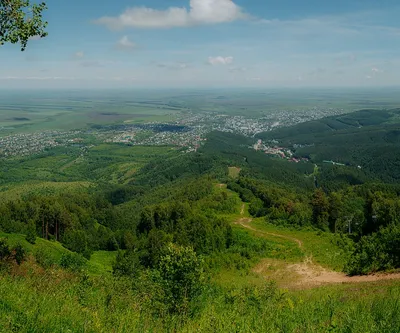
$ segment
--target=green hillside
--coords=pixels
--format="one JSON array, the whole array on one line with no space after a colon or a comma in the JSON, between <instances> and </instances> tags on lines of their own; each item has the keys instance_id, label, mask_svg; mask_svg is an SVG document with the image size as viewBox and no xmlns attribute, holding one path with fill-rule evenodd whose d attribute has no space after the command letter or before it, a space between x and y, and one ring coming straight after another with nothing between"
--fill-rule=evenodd
<instances>
[{"instance_id":1,"label":"green hillside","mask_svg":"<svg viewBox=\"0 0 400 333\"><path fill-rule=\"evenodd\" d=\"M108 332L162 331L199 332L263 331L278 332L396 332L400 326L400 313L396 303L399 295L400 188L396 176L398 110L376 111L368 110L333 118L324 119L260 135L264 143L273 139L295 151L295 155L311 158L298 163L253 150L254 139L230 133L212 132L196 152L183 153L170 147L137 147L109 144L94 146L78 161L73 149L65 158L65 150L57 148L29 158L11 158L2 165L0 201L0 324L4 331L39 332L67 331ZM378 158L389 160L387 166L373 162ZM345 163L339 165L324 163L324 159ZM31 177L33 169L39 172Z\"/></svg>"},{"instance_id":2,"label":"green hillside","mask_svg":"<svg viewBox=\"0 0 400 333\"><path fill-rule=\"evenodd\" d=\"M259 134L259 137L267 142L271 140L277 140L279 144L294 150L295 156L310 158L312 163L316 163L327 169L327 174L331 172L328 165L322 162L331 161L347 165L359 182L364 182L368 179L373 179L391 183L399 182L400 152L400 140L399 109L393 110L364 110L337 117L331 117L307 123L300 124L293 127L285 128L266 133ZM343 174L347 171L343 169Z\"/></svg>"}]
</instances>

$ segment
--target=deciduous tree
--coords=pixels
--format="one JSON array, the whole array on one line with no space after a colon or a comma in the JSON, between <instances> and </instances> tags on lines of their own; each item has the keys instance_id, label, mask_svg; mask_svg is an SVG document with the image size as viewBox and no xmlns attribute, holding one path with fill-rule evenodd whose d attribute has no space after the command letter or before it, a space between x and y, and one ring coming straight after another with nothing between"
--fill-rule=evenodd
<instances>
[{"instance_id":1,"label":"deciduous tree","mask_svg":"<svg viewBox=\"0 0 400 333\"><path fill-rule=\"evenodd\" d=\"M43 12L48 8L44 2L37 4L33 4L28 0L0 0L0 45L7 43L13 43L11 44L21 43L21 50L24 51L27 46L29 39L37 37L42 38L47 36L45 29L47 26L47 22L43 20Z\"/></svg>"}]
</instances>

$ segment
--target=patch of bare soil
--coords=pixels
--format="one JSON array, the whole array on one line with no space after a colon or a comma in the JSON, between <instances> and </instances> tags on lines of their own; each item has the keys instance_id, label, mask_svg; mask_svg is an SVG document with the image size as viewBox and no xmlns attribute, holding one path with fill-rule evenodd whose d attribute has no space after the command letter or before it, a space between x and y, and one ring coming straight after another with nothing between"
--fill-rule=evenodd
<instances>
[{"instance_id":1,"label":"patch of bare soil","mask_svg":"<svg viewBox=\"0 0 400 333\"><path fill-rule=\"evenodd\" d=\"M307 257L303 263L289 264L278 260L266 259L262 260L253 270L253 272L264 275L267 279L273 279L277 281L279 285L287 287L300 288L310 288L326 284L375 282L378 281L400 279L400 273L380 273L361 276L348 276L343 273L328 270L318 265L314 264L311 257ZM253 231L260 235L272 236L290 240L297 243L299 248L303 248L303 244L301 240L289 236L261 231L251 226L252 219L242 217L234 223ZM245 213L243 204L241 214Z\"/></svg>"},{"instance_id":2,"label":"patch of bare soil","mask_svg":"<svg viewBox=\"0 0 400 333\"><path fill-rule=\"evenodd\" d=\"M322 285L324 284L345 283L355 283L370 282L386 280L400 279L400 273L386 274L381 273L362 276L348 276L343 273L331 271L325 269L320 266L305 262L303 263L295 264L287 266L287 270L294 273L299 276L298 280L292 284L296 286L304 288Z\"/></svg>"}]
</instances>

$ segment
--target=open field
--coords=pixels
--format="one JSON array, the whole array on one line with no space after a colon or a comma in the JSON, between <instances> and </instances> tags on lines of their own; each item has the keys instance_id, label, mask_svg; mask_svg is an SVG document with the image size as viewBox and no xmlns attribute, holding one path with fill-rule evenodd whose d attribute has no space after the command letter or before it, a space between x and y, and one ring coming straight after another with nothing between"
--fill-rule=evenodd
<instances>
[{"instance_id":1,"label":"open field","mask_svg":"<svg viewBox=\"0 0 400 333\"><path fill-rule=\"evenodd\" d=\"M143 91L139 90L123 91L28 91L19 92L0 91L0 135L47 130L67 130L87 127L91 125L122 124L133 124L147 122L169 122L179 118L181 112L192 111L196 113L209 112L220 114L254 117L266 116L271 112L281 110L302 112L315 109L340 109L344 112L349 112L364 108L391 108L400 106L397 89L386 89L364 90L350 89L345 91L329 89L311 90L302 89L294 90L234 90L166 91Z\"/></svg>"},{"instance_id":2,"label":"open field","mask_svg":"<svg viewBox=\"0 0 400 333\"><path fill-rule=\"evenodd\" d=\"M90 180L106 181L117 184L124 184L133 179L136 172L148 162L155 158L177 154L175 150L170 147L159 147L131 146L116 144L100 144L82 155L79 148L62 148L25 158L3 159L0 168L0 199L4 192L11 190L10 195L18 195L25 192L24 188L33 191L43 192L51 188L55 191L59 188L66 190L78 186L88 187ZM23 182L25 184L17 184Z\"/></svg>"},{"instance_id":3,"label":"open field","mask_svg":"<svg viewBox=\"0 0 400 333\"><path fill-rule=\"evenodd\" d=\"M172 121L176 113L185 110L180 107L169 106L167 101L151 101L143 102L139 94L125 93L122 97L119 93L113 92L104 93L98 92L31 92L16 92L12 93L3 91L0 94L1 99L0 108L0 134L9 134L21 132L30 132L46 130L64 130L80 128L95 124L101 125L105 124L162 121Z\"/></svg>"},{"instance_id":4,"label":"open field","mask_svg":"<svg viewBox=\"0 0 400 333\"><path fill-rule=\"evenodd\" d=\"M229 177L231 177L235 179L237 179L239 176L241 169L237 167L229 167Z\"/></svg>"}]
</instances>

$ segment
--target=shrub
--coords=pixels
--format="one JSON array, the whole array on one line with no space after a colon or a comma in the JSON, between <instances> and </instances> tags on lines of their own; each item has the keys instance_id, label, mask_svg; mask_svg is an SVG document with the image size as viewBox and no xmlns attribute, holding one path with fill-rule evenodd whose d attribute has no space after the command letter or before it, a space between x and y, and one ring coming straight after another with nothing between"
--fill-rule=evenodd
<instances>
[{"instance_id":1,"label":"shrub","mask_svg":"<svg viewBox=\"0 0 400 333\"><path fill-rule=\"evenodd\" d=\"M41 266L46 269L47 269L56 264L57 263L53 256L46 251L47 250L41 247L37 249L36 249L33 254L36 262Z\"/></svg>"},{"instance_id":2,"label":"shrub","mask_svg":"<svg viewBox=\"0 0 400 333\"><path fill-rule=\"evenodd\" d=\"M60 266L63 268L68 269L72 271L78 271L82 270L85 265L85 260L83 256L75 253L64 253L61 258L60 262Z\"/></svg>"},{"instance_id":3,"label":"shrub","mask_svg":"<svg viewBox=\"0 0 400 333\"><path fill-rule=\"evenodd\" d=\"M21 244L17 244L12 250L14 258L18 265L21 265L24 260L25 260L26 256L26 251Z\"/></svg>"},{"instance_id":4,"label":"shrub","mask_svg":"<svg viewBox=\"0 0 400 333\"><path fill-rule=\"evenodd\" d=\"M6 239L0 239L0 261L4 261L8 260L11 256L11 251L8 244Z\"/></svg>"},{"instance_id":5,"label":"shrub","mask_svg":"<svg viewBox=\"0 0 400 333\"><path fill-rule=\"evenodd\" d=\"M380 230L380 231L369 236L365 236L357 243L354 251L345 267L346 272L352 275L361 274L366 274L374 272L400 268L400 226L391 225L391 226Z\"/></svg>"},{"instance_id":6,"label":"shrub","mask_svg":"<svg viewBox=\"0 0 400 333\"><path fill-rule=\"evenodd\" d=\"M187 313L190 308L190 302L197 298L202 292L204 288L205 277L203 267L203 259L197 256L192 247L182 247L170 243L164 250L164 254L160 259L159 264L157 269L153 271L155 281L159 283L164 291L165 295L164 301L168 306L171 312Z\"/></svg>"},{"instance_id":7,"label":"shrub","mask_svg":"<svg viewBox=\"0 0 400 333\"><path fill-rule=\"evenodd\" d=\"M138 255L134 250L128 250L125 252L119 250L115 261L113 264L113 274L120 276L124 275L131 276L137 275L141 268L141 267Z\"/></svg>"},{"instance_id":8,"label":"shrub","mask_svg":"<svg viewBox=\"0 0 400 333\"><path fill-rule=\"evenodd\" d=\"M11 250L6 239L0 239L0 264L2 265L6 265L6 266L10 264L14 261L19 265L25 260L26 256L26 251L22 246L21 244L18 244L13 248Z\"/></svg>"}]
</instances>

